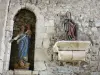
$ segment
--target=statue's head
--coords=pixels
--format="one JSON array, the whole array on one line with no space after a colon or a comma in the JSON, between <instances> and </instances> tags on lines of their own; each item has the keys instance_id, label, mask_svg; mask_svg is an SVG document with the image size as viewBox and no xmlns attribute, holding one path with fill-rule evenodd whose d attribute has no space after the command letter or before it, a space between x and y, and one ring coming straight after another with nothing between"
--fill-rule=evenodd
<instances>
[{"instance_id":1,"label":"statue's head","mask_svg":"<svg viewBox=\"0 0 100 75\"><path fill-rule=\"evenodd\" d=\"M27 24L26 26L27 30L30 30L30 25Z\"/></svg>"},{"instance_id":2,"label":"statue's head","mask_svg":"<svg viewBox=\"0 0 100 75\"><path fill-rule=\"evenodd\" d=\"M23 33L25 30L25 26L23 24L20 29Z\"/></svg>"}]
</instances>

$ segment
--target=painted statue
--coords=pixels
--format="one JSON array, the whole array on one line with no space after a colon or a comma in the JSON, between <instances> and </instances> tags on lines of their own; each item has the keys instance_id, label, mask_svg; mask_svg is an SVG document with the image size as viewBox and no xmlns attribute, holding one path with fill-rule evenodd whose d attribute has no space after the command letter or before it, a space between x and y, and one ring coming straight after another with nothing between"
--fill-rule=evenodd
<instances>
[{"instance_id":1,"label":"painted statue","mask_svg":"<svg viewBox=\"0 0 100 75\"><path fill-rule=\"evenodd\" d=\"M11 40L9 41L12 42L15 40L17 40L18 48L19 52L18 53L19 64L21 65L22 63L23 67L25 63L28 62L28 53L30 40L31 36L31 32L30 27L29 25L24 26L22 25L20 29L20 33L14 38ZM26 28L26 32L25 30Z\"/></svg>"},{"instance_id":2,"label":"painted statue","mask_svg":"<svg viewBox=\"0 0 100 75\"><path fill-rule=\"evenodd\" d=\"M63 24L65 32L65 36L66 40L76 40L76 35L77 37L76 32L76 26L74 22L70 19L65 19Z\"/></svg>"},{"instance_id":3,"label":"painted statue","mask_svg":"<svg viewBox=\"0 0 100 75\"><path fill-rule=\"evenodd\" d=\"M76 38L76 34L75 36L76 29L75 31L76 27L72 22L69 22L68 26L67 35L67 39L70 40L75 40Z\"/></svg>"},{"instance_id":4,"label":"painted statue","mask_svg":"<svg viewBox=\"0 0 100 75\"><path fill-rule=\"evenodd\" d=\"M66 40L76 40L77 39L76 36L77 36L76 33L76 25L71 19L71 13L70 12L66 13L66 14L63 25L64 29L65 35Z\"/></svg>"}]
</instances>

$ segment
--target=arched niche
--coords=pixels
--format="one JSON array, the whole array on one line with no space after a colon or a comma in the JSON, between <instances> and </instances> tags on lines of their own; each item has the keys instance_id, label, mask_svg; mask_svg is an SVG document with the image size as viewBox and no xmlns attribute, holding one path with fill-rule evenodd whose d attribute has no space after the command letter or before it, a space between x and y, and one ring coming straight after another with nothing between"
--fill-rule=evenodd
<instances>
[{"instance_id":1,"label":"arched niche","mask_svg":"<svg viewBox=\"0 0 100 75\"><path fill-rule=\"evenodd\" d=\"M17 14L15 15L14 20L13 30L13 34L12 38L16 37L20 31L20 28L23 24L24 26L29 25L31 29L31 33L32 32L30 41L28 53L28 61L30 64L30 65L29 69L32 70L34 69L34 57L35 43L35 37L36 23L36 17L34 13L29 10L24 8L24 9L19 10ZM16 40L12 42L11 49L10 62L9 69L14 69L14 64L18 62L18 53L19 51L17 41Z\"/></svg>"},{"instance_id":2,"label":"arched niche","mask_svg":"<svg viewBox=\"0 0 100 75\"><path fill-rule=\"evenodd\" d=\"M41 41L42 37L39 36L41 35L39 35L41 31L39 29L41 28L42 30L44 23L44 18L40 11L41 10L34 5L35 4L32 5L28 3L24 4L26 5L16 5L15 7L11 7L11 10L10 8L8 14L7 19L7 23L5 27L5 36L4 34L5 38L5 41L4 39L5 44L6 45L2 47L5 47L5 51L4 60L6 62L2 63L4 64L3 69L7 71L8 69L9 71L9 66L10 62L9 64L10 59L11 49L11 45L13 45L9 42L10 38L11 40L13 35L14 19L15 15L22 9L27 9L29 11L33 12L34 15L35 13L36 19L36 25L35 30L36 28L35 32L35 51L34 49L35 52L34 57L32 57L34 60L34 65L33 63L35 69L35 61L38 59L36 57L37 53L36 55L37 51L36 49L39 49L37 48L41 49L42 47L42 43L41 43L37 41Z\"/></svg>"}]
</instances>

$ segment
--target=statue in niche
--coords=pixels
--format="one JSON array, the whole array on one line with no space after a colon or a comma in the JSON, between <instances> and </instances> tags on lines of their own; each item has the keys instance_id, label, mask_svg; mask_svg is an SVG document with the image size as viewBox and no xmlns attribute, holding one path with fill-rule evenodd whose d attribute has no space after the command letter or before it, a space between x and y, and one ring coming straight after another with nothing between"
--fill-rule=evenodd
<instances>
[{"instance_id":1,"label":"statue in niche","mask_svg":"<svg viewBox=\"0 0 100 75\"><path fill-rule=\"evenodd\" d=\"M71 20L71 13L69 12L67 12L65 18L64 16L63 26L65 34L65 38L67 38L64 40L76 40L76 27L75 23Z\"/></svg>"},{"instance_id":2,"label":"statue in niche","mask_svg":"<svg viewBox=\"0 0 100 75\"><path fill-rule=\"evenodd\" d=\"M12 42L15 40L17 40L18 48L19 52L18 53L18 59L19 59L18 63L14 65L15 69L17 68L18 69L23 69L27 68L28 70L29 66L28 59L28 54L29 46L31 35L30 25L25 25L27 26L22 25L20 29L20 31L18 35L9 41Z\"/></svg>"}]
</instances>

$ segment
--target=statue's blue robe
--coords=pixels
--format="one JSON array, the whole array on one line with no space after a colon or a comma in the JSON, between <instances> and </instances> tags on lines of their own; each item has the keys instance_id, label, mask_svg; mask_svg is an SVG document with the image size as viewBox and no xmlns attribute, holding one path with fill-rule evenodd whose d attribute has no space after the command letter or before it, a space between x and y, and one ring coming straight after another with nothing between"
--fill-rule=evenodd
<instances>
[{"instance_id":1,"label":"statue's blue robe","mask_svg":"<svg viewBox=\"0 0 100 75\"><path fill-rule=\"evenodd\" d=\"M19 42L18 46L19 50L19 55L18 53L19 59L23 59L23 58L28 56L29 43L29 37L25 34L23 35L22 35L20 39L21 39Z\"/></svg>"}]
</instances>

